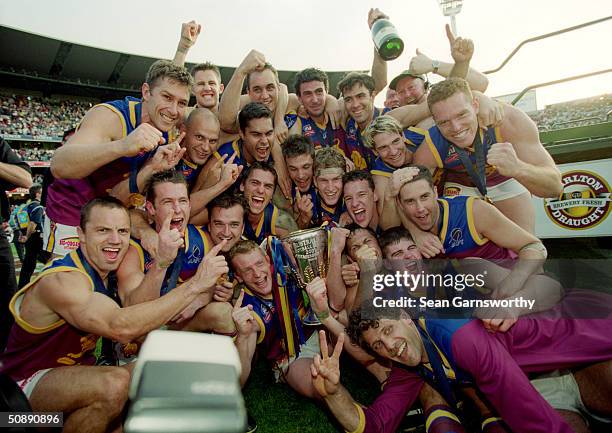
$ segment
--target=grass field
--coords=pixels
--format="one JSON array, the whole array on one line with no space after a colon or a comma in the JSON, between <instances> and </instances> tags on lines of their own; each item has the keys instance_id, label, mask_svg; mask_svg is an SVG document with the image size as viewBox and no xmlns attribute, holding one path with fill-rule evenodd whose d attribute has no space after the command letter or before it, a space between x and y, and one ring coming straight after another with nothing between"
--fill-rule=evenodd
<instances>
[{"instance_id":1,"label":"grass field","mask_svg":"<svg viewBox=\"0 0 612 433\"><path fill-rule=\"evenodd\" d=\"M299 396L286 385L275 383L270 369L265 359L261 358L255 361L251 375L244 392L247 408L258 424L258 433L314 433L337 432L342 430L323 405ZM560 275L568 287L596 286L603 289L610 290L612 278L612 267L609 260L612 256L612 248L609 238L603 241L592 239L561 239L545 241L549 254L548 271ZM341 382L349 391L356 401L366 405L375 399L379 392L379 385L373 377L348 357L344 356L341 363L342 373ZM592 430L601 433L608 431L605 426ZM586 259L586 266L575 259ZM409 431L425 431L420 427ZM400 431L407 431L408 422Z\"/></svg>"}]
</instances>

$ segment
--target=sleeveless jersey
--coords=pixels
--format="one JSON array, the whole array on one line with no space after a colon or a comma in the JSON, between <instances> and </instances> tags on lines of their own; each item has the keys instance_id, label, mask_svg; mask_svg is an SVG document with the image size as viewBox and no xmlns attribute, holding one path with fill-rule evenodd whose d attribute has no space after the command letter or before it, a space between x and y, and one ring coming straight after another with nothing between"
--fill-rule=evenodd
<instances>
[{"instance_id":1,"label":"sleeveless jersey","mask_svg":"<svg viewBox=\"0 0 612 433\"><path fill-rule=\"evenodd\" d=\"M513 251L497 246L486 238L481 238L475 227L473 212L473 204L477 197L457 196L452 198L438 198L438 204L440 212L439 231L439 237L445 250L445 256L449 258L455 258L478 257L490 260L513 259L517 256Z\"/></svg>"},{"instance_id":2,"label":"sleeveless jersey","mask_svg":"<svg viewBox=\"0 0 612 433\"><path fill-rule=\"evenodd\" d=\"M424 135L425 131L417 128L411 127L403 130L404 140L407 150L413 154L424 139ZM377 175L386 177L390 177L393 172L400 167L395 168L385 163L379 155L372 163L370 171L371 175Z\"/></svg>"},{"instance_id":3,"label":"sleeveless jersey","mask_svg":"<svg viewBox=\"0 0 612 433\"><path fill-rule=\"evenodd\" d=\"M188 161L184 158L182 158L175 167L175 170L182 173L188 184L189 190L193 187L201 171L202 167Z\"/></svg>"},{"instance_id":4,"label":"sleeveless jersey","mask_svg":"<svg viewBox=\"0 0 612 433\"><path fill-rule=\"evenodd\" d=\"M361 132L356 122L353 118L349 118L345 128L346 139L346 143L350 153L349 159L351 159L355 165L355 169L365 169L371 167L375 158L373 151L364 145L361 135ZM391 110L387 108L381 109L374 107L374 111L372 121L380 115L384 114Z\"/></svg>"},{"instance_id":5,"label":"sleeveless jersey","mask_svg":"<svg viewBox=\"0 0 612 433\"><path fill-rule=\"evenodd\" d=\"M49 187L47 199L47 214L52 221L72 226L78 226L80 211L83 205L93 198L104 196L118 183L127 178L131 169L138 170L154 151L150 151L133 157L125 157L119 158L99 168L84 179L55 179ZM122 137L126 136L139 126L141 122L141 116L142 104L141 100L129 96L122 100L117 100L96 105L108 108L116 114L120 120L122 128ZM170 139L168 133L162 133L167 144Z\"/></svg>"},{"instance_id":6,"label":"sleeveless jersey","mask_svg":"<svg viewBox=\"0 0 612 433\"><path fill-rule=\"evenodd\" d=\"M259 244L261 244L268 236L277 234L276 229L276 222L279 213L279 209L271 203L269 203L262 214L256 228L252 227L247 215L244 220L244 236L248 239L252 240Z\"/></svg>"},{"instance_id":7,"label":"sleeveless jersey","mask_svg":"<svg viewBox=\"0 0 612 433\"><path fill-rule=\"evenodd\" d=\"M326 122L323 126L309 117L305 117L299 116L296 112L292 111L285 115L286 124L291 128L296 125L302 136L309 138L316 149L327 147L333 147L342 152L344 156L350 158L350 152L346 144L344 129L340 128L333 129L331 123L326 114Z\"/></svg>"},{"instance_id":8,"label":"sleeveless jersey","mask_svg":"<svg viewBox=\"0 0 612 433\"><path fill-rule=\"evenodd\" d=\"M236 156L233 162L238 165L242 165L246 170L250 165L246 160L243 147L243 141L240 139L233 140L235 141L228 142L220 146L214 155L217 159L222 159L224 156L226 161L236 152ZM267 162L273 162L272 158L271 153L266 161Z\"/></svg>"},{"instance_id":9,"label":"sleeveless jersey","mask_svg":"<svg viewBox=\"0 0 612 433\"><path fill-rule=\"evenodd\" d=\"M454 146L447 140L442 135L437 126L434 126L425 132L425 140L436 161L438 168L443 168L445 171L445 181L458 183L462 185L473 187L476 186L464 166ZM492 144L503 141L498 127L489 127L485 129L479 129L484 150L486 155ZM510 178L501 175L493 166L486 164L485 169L487 187L495 186L509 179ZM476 168L476 158L473 152L467 151L473 167Z\"/></svg>"},{"instance_id":10,"label":"sleeveless jersey","mask_svg":"<svg viewBox=\"0 0 612 433\"><path fill-rule=\"evenodd\" d=\"M212 247L212 243L204 231L195 225L189 224L185 231L185 248L181 268L179 275L178 282L184 282L193 276L196 272L198 267L205 255ZM150 269L154 262L153 258L142 246L139 240L135 239L131 239L129 244L137 250L140 260L140 268L145 274ZM160 296L166 292L168 279L164 277L164 281L160 290ZM167 278L173 267L169 266L166 276Z\"/></svg>"},{"instance_id":11,"label":"sleeveless jersey","mask_svg":"<svg viewBox=\"0 0 612 433\"><path fill-rule=\"evenodd\" d=\"M56 322L43 328L34 327L23 319L20 314L20 307L26 293L40 280L49 275L60 272L78 272L85 275L89 282L91 290L109 296L109 291L97 273L86 261L79 248L67 255L52 262L32 281L13 296L9 308L14 317L16 322L11 330L6 350L2 357L2 370L16 381L26 378L41 369L78 365L95 365L94 351L98 336L78 329L74 327L61 318ZM70 290L70 287L58 287L58 290Z\"/></svg>"}]
</instances>

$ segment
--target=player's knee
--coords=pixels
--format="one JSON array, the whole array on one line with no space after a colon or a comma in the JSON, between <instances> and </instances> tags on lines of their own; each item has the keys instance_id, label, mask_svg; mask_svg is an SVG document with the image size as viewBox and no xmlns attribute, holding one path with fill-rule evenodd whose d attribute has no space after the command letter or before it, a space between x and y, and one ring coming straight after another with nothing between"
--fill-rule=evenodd
<instances>
[{"instance_id":1,"label":"player's knee","mask_svg":"<svg viewBox=\"0 0 612 433\"><path fill-rule=\"evenodd\" d=\"M110 410L118 414L122 410L125 403L127 401L130 378L130 374L126 369L118 367L111 367L113 368L108 368L104 375L103 382L103 397Z\"/></svg>"}]
</instances>

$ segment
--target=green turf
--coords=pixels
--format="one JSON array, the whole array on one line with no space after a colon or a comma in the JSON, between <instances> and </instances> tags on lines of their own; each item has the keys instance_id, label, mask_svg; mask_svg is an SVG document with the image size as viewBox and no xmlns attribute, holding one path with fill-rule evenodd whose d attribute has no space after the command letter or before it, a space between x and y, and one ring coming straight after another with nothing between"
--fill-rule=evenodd
<instances>
[{"instance_id":1,"label":"green turf","mask_svg":"<svg viewBox=\"0 0 612 433\"><path fill-rule=\"evenodd\" d=\"M258 424L258 432L293 433L318 433L342 431L323 405L312 400L300 396L287 385L275 383L268 363L260 357L254 364L250 379L244 391L247 408ZM378 382L367 372L351 360L343 356L342 363L342 382L357 401L367 405L376 397L379 387Z\"/></svg>"}]
</instances>

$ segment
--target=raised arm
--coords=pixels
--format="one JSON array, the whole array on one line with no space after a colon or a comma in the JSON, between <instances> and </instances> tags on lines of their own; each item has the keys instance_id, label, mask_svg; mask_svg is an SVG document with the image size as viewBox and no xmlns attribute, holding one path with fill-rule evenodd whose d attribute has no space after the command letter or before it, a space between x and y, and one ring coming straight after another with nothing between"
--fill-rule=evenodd
<instances>
[{"instance_id":1,"label":"raised arm","mask_svg":"<svg viewBox=\"0 0 612 433\"><path fill-rule=\"evenodd\" d=\"M201 31L201 25L193 20L187 23L182 23L181 31L181 35L173 61L176 65L183 66L185 62L187 54L190 49L196 42L199 35Z\"/></svg>"},{"instance_id":2,"label":"raised arm","mask_svg":"<svg viewBox=\"0 0 612 433\"><path fill-rule=\"evenodd\" d=\"M385 88L387 84L387 62L381 58L376 49L374 49L373 61L371 71L371 75L374 80L375 86L374 91L376 95ZM370 31L376 19L386 19L390 18L375 7L368 12L368 24Z\"/></svg>"},{"instance_id":3,"label":"raised arm","mask_svg":"<svg viewBox=\"0 0 612 433\"><path fill-rule=\"evenodd\" d=\"M66 179L80 179L89 175L97 169L121 157L132 156L155 149L160 144L165 143L161 132L154 127L146 123L140 125L126 137L122 137L122 126L117 114L102 105L93 108L86 114L79 128L64 145L55 151L51 164L51 170L55 178Z\"/></svg>"},{"instance_id":4,"label":"raised arm","mask_svg":"<svg viewBox=\"0 0 612 433\"><path fill-rule=\"evenodd\" d=\"M457 76L465 79L469 84L471 89L483 92L487 89L489 82L488 78L483 74L473 68L469 68L469 63L462 65L465 69L453 71L453 69L457 63L457 60L453 54L453 45L457 40L462 41L467 41L456 46L457 48L469 46L463 44L469 41L461 38L455 38L447 24L446 29L447 37L451 46L451 53L455 63L450 63L431 59L417 48L416 55L410 60L409 69L414 74L418 75L430 73L434 73L445 78L452 76Z\"/></svg>"},{"instance_id":5,"label":"raised arm","mask_svg":"<svg viewBox=\"0 0 612 433\"><path fill-rule=\"evenodd\" d=\"M240 109L242 88L247 75L251 70L262 70L266 61L263 54L255 50L251 50L236 69L229 82L225 88L220 101L218 117L222 129L229 132L238 132L237 116Z\"/></svg>"}]
</instances>

